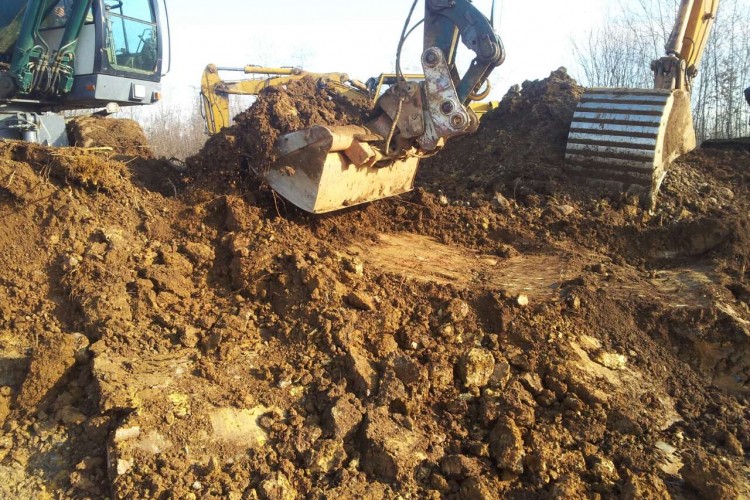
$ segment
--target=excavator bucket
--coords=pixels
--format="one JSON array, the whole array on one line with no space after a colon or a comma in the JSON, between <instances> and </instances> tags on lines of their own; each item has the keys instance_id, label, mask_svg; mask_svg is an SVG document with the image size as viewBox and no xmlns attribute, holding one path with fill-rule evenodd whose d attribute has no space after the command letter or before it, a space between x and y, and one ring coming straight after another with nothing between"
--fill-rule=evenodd
<instances>
[{"instance_id":1,"label":"excavator bucket","mask_svg":"<svg viewBox=\"0 0 750 500\"><path fill-rule=\"evenodd\" d=\"M315 126L310 128L281 136L276 146L279 158L264 176L269 185L281 196L303 210L317 215L411 191L418 167L419 159L414 156L384 163L378 151L369 145L368 140L377 140L366 128L355 126L345 126L331 127Z\"/></svg>"},{"instance_id":2,"label":"excavator bucket","mask_svg":"<svg viewBox=\"0 0 750 500\"><path fill-rule=\"evenodd\" d=\"M660 186L672 162L678 157L694 149L696 145L688 92L678 90L592 88L585 92L576 110L571 127L566 150L566 165L569 172L589 182L602 186L609 191L616 191L639 195L643 204L649 208L654 208Z\"/></svg>"}]
</instances>

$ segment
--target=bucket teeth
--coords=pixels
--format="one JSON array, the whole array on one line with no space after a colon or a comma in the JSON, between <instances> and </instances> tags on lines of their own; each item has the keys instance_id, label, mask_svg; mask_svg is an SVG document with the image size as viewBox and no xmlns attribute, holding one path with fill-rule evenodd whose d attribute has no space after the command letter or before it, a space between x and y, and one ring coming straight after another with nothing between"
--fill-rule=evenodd
<instances>
[{"instance_id":1,"label":"bucket teeth","mask_svg":"<svg viewBox=\"0 0 750 500\"><path fill-rule=\"evenodd\" d=\"M593 88L585 92L577 108L571 125L566 152L566 167L569 172L593 183L603 185L611 190L639 194L647 204L653 206L658 191L670 164L676 157L695 148L695 141L689 106L689 97L686 92L665 90Z\"/></svg>"}]
</instances>

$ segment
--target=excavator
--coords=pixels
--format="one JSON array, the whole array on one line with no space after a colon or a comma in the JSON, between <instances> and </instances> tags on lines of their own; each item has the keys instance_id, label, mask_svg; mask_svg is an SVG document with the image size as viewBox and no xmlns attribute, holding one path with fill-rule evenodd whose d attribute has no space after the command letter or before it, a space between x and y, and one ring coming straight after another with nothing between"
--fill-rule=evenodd
<instances>
[{"instance_id":1,"label":"excavator","mask_svg":"<svg viewBox=\"0 0 750 500\"><path fill-rule=\"evenodd\" d=\"M313 78L319 86L324 88L331 92L353 98L369 98L368 88L364 83L350 78L346 73L311 73L295 67L273 68L254 65L248 65L240 68L232 67L218 67L213 64L207 64L201 78L201 92L202 112L209 135L214 135L231 124L229 100L229 95L255 96L265 88L283 85L307 77ZM219 71L241 72L254 78L240 80L226 81L220 77Z\"/></svg>"},{"instance_id":2,"label":"excavator","mask_svg":"<svg viewBox=\"0 0 750 500\"><path fill-rule=\"evenodd\" d=\"M651 68L654 73L654 84L652 89L590 88L585 91L577 108L571 125L566 152L567 169L573 174L591 182L622 192L639 196L642 203L650 209L654 209L659 189L672 162L678 157L696 148L696 137L693 125L690 102L691 88L704 52L719 5L719 0L682 0L673 30L666 46L666 55L652 62Z\"/></svg>"},{"instance_id":3,"label":"excavator","mask_svg":"<svg viewBox=\"0 0 750 500\"><path fill-rule=\"evenodd\" d=\"M68 141L63 111L80 109L103 108L108 112L115 112L121 106L147 105L160 101L163 59L169 48L168 26L165 0L2 0L0 7L0 139L20 139L52 146L68 146Z\"/></svg>"},{"instance_id":4,"label":"excavator","mask_svg":"<svg viewBox=\"0 0 750 500\"><path fill-rule=\"evenodd\" d=\"M202 106L201 112L206 124L206 130L209 135L215 135L231 124L229 96L256 96L265 88L284 85L290 82L307 77L314 79L317 85L331 93L345 96L354 100L362 99L371 100L373 107L384 90L395 84L399 79L398 75L391 73L383 73L376 77L369 78L365 83L349 77L348 73L311 73L295 67L286 67L278 68L249 65L241 67L219 67L214 64L208 64L202 73L200 94ZM499 103L495 101L470 102L471 109L480 117L492 109L496 109ZM222 80L220 72L239 72L250 75L250 79L232 80ZM405 74L401 76L406 80L416 82L425 80L424 74ZM480 97L484 100L489 94L491 88L488 84Z\"/></svg>"},{"instance_id":5,"label":"excavator","mask_svg":"<svg viewBox=\"0 0 750 500\"><path fill-rule=\"evenodd\" d=\"M412 190L419 161L438 152L448 140L476 131L480 120L469 105L484 98L488 79L492 71L504 62L505 56L503 45L492 24L469 0L426 0L424 19L410 28L411 19L417 4L415 0L408 15L398 47L396 62L396 80L376 101L372 119L363 126L316 126L282 135L276 144L277 161L268 171L258 172L276 193L298 207L310 213L324 213L406 192ZM409 81L401 70L401 52L407 37L420 24L425 25L421 60L425 78L421 81ZM460 42L475 55L462 76L455 63Z\"/></svg>"}]
</instances>

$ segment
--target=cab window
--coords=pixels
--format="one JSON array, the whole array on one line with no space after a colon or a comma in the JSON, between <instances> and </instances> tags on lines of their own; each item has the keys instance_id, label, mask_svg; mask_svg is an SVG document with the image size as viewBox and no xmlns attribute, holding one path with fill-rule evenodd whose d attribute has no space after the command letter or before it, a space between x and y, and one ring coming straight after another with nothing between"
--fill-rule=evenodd
<instances>
[{"instance_id":1,"label":"cab window","mask_svg":"<svg viewBox=\"0 0 750 500\"><path fill-rule=\"evenodd\" d=\"M149 75L155 74L157 70L158 48L158 37L155 17L150 0L125 0L121 1L105 0L106 53L110 66L114 69Z\"/></svg>"}]
</instances>

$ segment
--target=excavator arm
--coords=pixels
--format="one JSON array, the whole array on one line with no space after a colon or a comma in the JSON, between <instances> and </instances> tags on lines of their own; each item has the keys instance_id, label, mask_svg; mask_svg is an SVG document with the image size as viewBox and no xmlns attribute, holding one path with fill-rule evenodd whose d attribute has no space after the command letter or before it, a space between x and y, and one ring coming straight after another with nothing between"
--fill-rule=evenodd
<instances>
[{"instance_id":1,"label":"excavator arm","mask_svg":"<svg viewBox=\"0 0 750 500\"><path fill-rule=\"evenodd\" d=\"M505 54L502 43L488 19L468 0L425 0L424 47L421 59L424 72L424 82L410 81L398 72L397 80L377 101L373 119L364 126L316 127L286 134L279 139L276 148L280 158L269 171L261 173L270 186L280 195L304 210L314 213L323 213L411 191L420 159L439 151L450 138L473 132L478 128L478 118L468 104L485 96L489 74L504 61ZM474 59L462 77L455 64L459 42L474 52Z\"/></svg>"},{"instance_id":2,"label":"excavator arm","mask_svg":"<svg viewBox=\"0 0 750 500\"><path fill-rule=\"evenodd\" d=\"M671 35L666 47L666 55L652 63L652 69L655 75L655 89L684 90L690 91L692 79L697 75L699 65L706 48L713 23L718 10L719 0L683 0Z\"/></svg>"}]
</instances>

